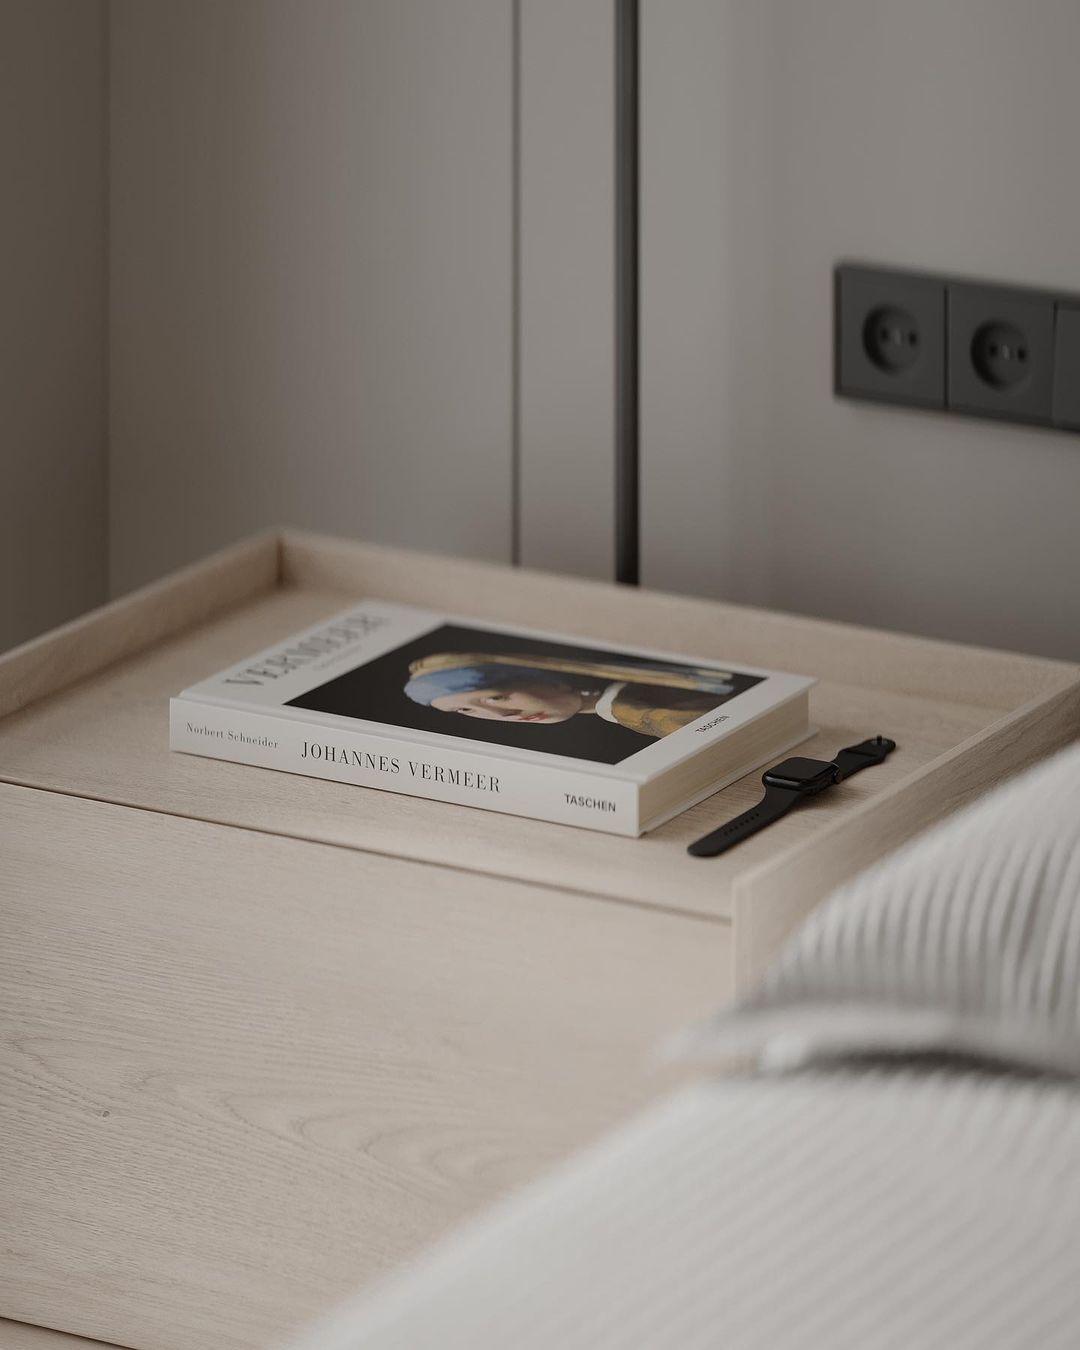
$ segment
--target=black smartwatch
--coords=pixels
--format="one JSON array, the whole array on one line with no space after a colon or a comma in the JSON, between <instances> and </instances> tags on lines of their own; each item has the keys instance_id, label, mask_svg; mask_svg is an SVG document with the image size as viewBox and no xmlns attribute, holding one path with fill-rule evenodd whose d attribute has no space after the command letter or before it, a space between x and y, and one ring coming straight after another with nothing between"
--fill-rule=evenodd
<instances>
[{"instance_id":1,"label":"black smartwatch","mask_svg":"<svg viewBox=\"0 0 1080 1350\"><path fill-rule=\"evenodd\" d=\"M717 856L783 816L804 798L815 796L862 769L879 764L896 748L894 741L882 736L877 736L840 751L833 761L827 762L804 757L788 758L763 774L764 796L757 805L690 844L687 852L700 858Z\"/></svg>"}]
</instances>

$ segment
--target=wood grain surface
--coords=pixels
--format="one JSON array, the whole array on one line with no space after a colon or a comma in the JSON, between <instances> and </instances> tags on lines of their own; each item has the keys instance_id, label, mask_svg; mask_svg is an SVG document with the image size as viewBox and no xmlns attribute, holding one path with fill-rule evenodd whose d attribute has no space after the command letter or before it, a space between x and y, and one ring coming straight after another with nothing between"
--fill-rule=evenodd
<instances>
[{"instance_id":1,"label":"wood grain surface","mask_svg":"<svg viewBox=\"0 0 1080 1350\"><path fill-rule=\"evenodd\" d=\"M729 991L729 926L436 867L9 786L0 786L0 1176L0 1312L12 1317L146 1350L268 1346L490 1199L533 1176L670 1084L644 1070L657 1039L710 1008Z\"/></svg>"},{"instance_id":2,"label":"wood grain surface","mask_svg":"<svg viewBox=\"0 0 1080 1350\"><path fill-rule=\"evenodd\" d=\"M104 1343L30 1324L0 1318L0 1350L103 1350L110 1350Z\"/></svg>"},{"instance_id":3,"label":"wood grain surface","mask_svg":"<svg viewBox=\"0 0 1080 1350\"><path fill-rule=\"evenodd\" d=\"M252 537L91 612L7 653L0 661L0 717L31 702L63 690L78 680L209 617L277 584L280 565L280 541L273 532Z\"/></svg>"}]
</instances>

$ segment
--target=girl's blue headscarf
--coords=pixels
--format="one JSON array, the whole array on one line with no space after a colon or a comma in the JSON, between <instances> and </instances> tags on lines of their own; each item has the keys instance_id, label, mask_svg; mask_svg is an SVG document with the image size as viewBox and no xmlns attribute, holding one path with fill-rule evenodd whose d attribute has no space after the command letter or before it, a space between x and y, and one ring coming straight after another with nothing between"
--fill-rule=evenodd
<instances>
[{"instance_id":1,"label":"girl's blue headscarf","mask_svg":"<svg viewBox=\"0 0 1080 1350\"><path fill-rule=\"evenodd\" d=\"M505 660L490 653L444 653L431 655L411 664L412 677L404 687L408 698L423 706L430 706L435 699L487 689L505 689L520 684L551 683L578 689L603 689L608 683L619 682L712 693L722 699L733 692L735 686L731 672L661 661L654 666L643 658L630 659L621 654L596 654L537 657L534 663L521 653L510 653Z\"/></svg>"},{"instance_id":2,"label":"girl's blue headscarf","mask_svg":"<svg viewBox=\"0 0 1080 1350\"><path fill-rule=\"evenodd\" d=\"M501 663L462 666L418 675L409 680L404 691L411 700L423 706L430 706L436 698L457 694L468 693L487 688L498 688L512 683L563 682L558 676L527 667Z\"/></svg>"}]
</instances>

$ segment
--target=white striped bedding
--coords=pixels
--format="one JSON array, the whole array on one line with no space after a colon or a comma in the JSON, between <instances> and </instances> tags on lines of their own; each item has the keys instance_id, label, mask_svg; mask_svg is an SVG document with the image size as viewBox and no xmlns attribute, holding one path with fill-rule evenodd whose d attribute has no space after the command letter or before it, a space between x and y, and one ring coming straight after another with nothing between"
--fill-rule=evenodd
<instances>
[{"instance_id":1,"label":"white striped bedding","mask_svg":"<svg viewBox=\"0 0 1080 1350\"><path fill-rule=\"evenodd\" d=\"M689 1088L438 1248L429 1257L313 1332L303 1350L869 1350L1073 1350L1080 1345L1080 752L1074 747L975 805L843 888L797 935L758 989L708 1023L696 1044L726 1052L750 1050L795 1072L734 1076ZM994 1055L1002 1070L932 1067L919 1057L859 1059L872 1053L924 1051ZM1032 1066L1051 1066L1063 1077L1033 1077Z\"/></svg>"},{"instance_id":2,"label":"white striped bedding","mask_svg":"<svg viewBox=\"0 0 1080 1350\"><path fill-rule=\"evenodd\" d=\"M842 887L796 932L757 988L687 1039L687 1048L720 1054L753 1052L773 1063L796 1064L834 1053L932 1049L982 1055L1080 1076L1080 747L1072 746L963 810Z\"/></svg>"},{"instance_id":3,"label":"white striped bedding","mask_svg":"<svg viewBox=\"0 0 1080 1350\"><path fill-rule=\"evenodd\" d=\"M1080 1342L1080 1094L1066 1085L975 1073L833 1070L772 1077L736 1078L688 1088L554 1175L443 1244L376 1294L362 1298L311 1334L304 1350L727 1350L1074 1350Z\"/></svg>"}]
</instances>

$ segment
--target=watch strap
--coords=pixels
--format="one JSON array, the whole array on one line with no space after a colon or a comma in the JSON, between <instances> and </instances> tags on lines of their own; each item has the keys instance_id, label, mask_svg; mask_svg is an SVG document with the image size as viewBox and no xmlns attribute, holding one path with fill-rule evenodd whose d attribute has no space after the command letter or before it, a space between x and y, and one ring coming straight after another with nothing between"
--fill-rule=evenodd
<instances>
[{"instance_id":1,"label":"watch strap","mask_svg":"<svg viewBox=\"0 0 1080 1350\"><path fill-rule=\"evenodd\" d=\"M832 761L838 769L837 782L842 781L865 768L880 764L896 747L894 741L880 735L841 750Z\"/></svg>"},{"instance_id":2,"label":"watch strap","mask_svg":"<svg viewBox=\"0 0 1080 1350\"><path fill-rule=\"evenodd\" d=\"M692 856L703 857L717 856L786 814L799 800L802 795L798 789L767 784L764 795L758 804L700 838L688 846L688 851Z\"/></svg>"}]
</instances>

